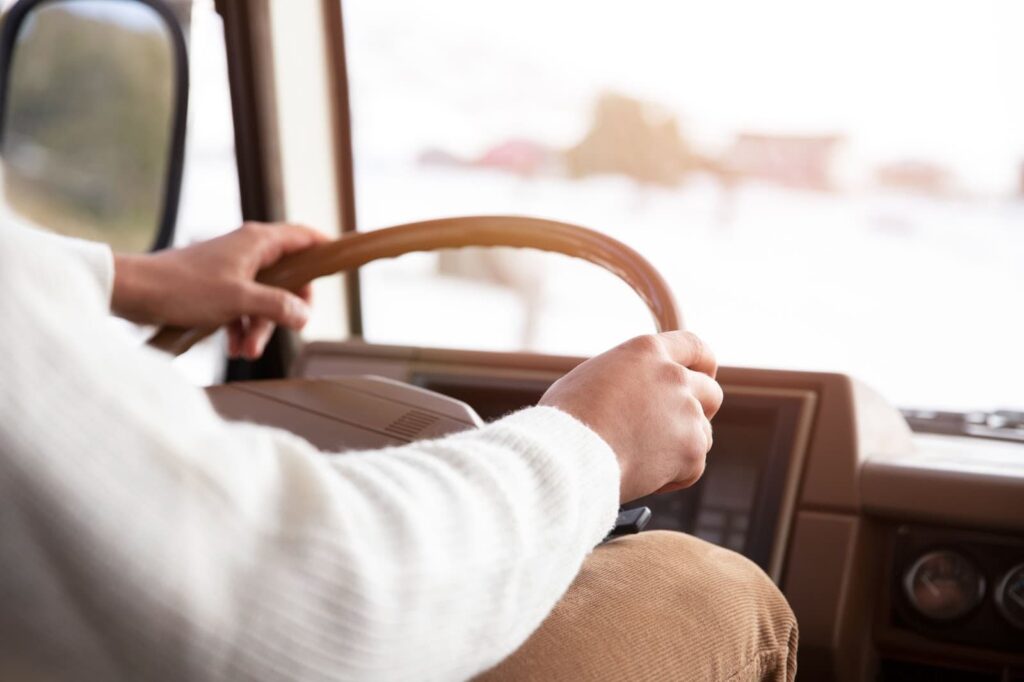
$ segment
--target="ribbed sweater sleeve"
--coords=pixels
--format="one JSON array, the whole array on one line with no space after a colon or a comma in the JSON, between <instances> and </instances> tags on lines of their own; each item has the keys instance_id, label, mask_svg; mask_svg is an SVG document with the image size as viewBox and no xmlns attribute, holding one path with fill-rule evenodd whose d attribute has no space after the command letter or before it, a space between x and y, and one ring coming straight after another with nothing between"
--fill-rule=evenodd
<instances>
[{"instance_id":1,"label":"ribbed sweater sleeve","mask_svg":"<svg viewBox=\"0 0 1024 682\"><path fill-rule=\"evenodd\" d=\"M111 275L109 252L79 245L68 249L0 227L0 588L0 679L40 678L109 679L464 679L489 667L517 648L563 595L587 554L615 521L619 471L612 451L595 433L563 412L533 407L474 431L442 439L376 451L326 455L292 434L256 425L225 422L214 413L202 392L183 381L162 355L116 337L105 322Z\"/></svg>"}]
</instances>

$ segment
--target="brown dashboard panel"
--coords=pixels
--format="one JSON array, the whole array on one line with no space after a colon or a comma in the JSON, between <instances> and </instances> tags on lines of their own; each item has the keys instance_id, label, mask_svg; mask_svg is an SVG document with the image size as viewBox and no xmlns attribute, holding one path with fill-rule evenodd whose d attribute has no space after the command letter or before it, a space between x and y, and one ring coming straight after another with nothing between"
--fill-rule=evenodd
<instances>
[{"instance_id":1,"label":"brown dashboard panel","mask_svg":"<svg viewBox=\"0 0 1024 682\"><path fill-rule=\"evenodd\" d=\"M875 516L900 520L915 520L1011 531L1024 534L1024 447L1017 443L944 435L922 434L915 437L915 449L909 452L874 453L864 463L860 483L865 511Z\"/></svg>"},{"instance_id":2,"label":"brown dashboard panel","mask_svg":"<svg viewBox=\"0 0 1024 682\"><path fill-rule=\"evenodd\" d=\"M239 382L209 387L206 392L213 406L224 418L276 427L296 433L325 452L339 452L402 445L415 440L434 438L482 425L479 418L467 404L408 384L382 378L352 376L329 379L279 380Z\"/></svg>"}]
</instances>

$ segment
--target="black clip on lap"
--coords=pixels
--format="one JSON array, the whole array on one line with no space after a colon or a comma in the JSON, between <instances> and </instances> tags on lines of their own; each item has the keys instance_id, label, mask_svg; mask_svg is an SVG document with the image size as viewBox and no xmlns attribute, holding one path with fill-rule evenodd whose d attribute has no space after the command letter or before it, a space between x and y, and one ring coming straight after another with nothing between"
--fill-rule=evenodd
<instances>
[{"instance_id":1,"label":"black clip on lap","mask_svg":"<svg viewBox=\"0 0 1024 682\"><path fill-rule=\"evenodd\" d=\"M652 513L649 507L644 506L631 509L625 509L618 512L616 522L613 528L602 542L605 542L621 536L639 533L643 530L651 519Z\"/></svg>"}]
</instances>

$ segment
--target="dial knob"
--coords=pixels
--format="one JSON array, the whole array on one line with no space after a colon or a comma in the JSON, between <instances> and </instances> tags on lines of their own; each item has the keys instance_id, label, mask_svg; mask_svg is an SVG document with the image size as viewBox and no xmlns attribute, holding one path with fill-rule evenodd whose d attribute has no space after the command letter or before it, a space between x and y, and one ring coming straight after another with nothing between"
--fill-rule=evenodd
<instances>
[{"instance_id":1,"label":"dial knob","mask_svg":"<svg viewBox=\"0 0 1024 682\"><path fill-rule=\"evenodd\" d=\"M984 577L973 562L961 553L951 550L935 550L921 555L905 573L903 584L906 595L910 603L917 612L931 620L940 621L954 620L968 613L979 604L985 594L985 582Z\"/></svg>"},{"instance_id":2,"label":"dial knob","mask_svg":"<svg viewBox=\"0 0 1024 682\"><path fill-rule=\"evenodd\" d=\"M1017 628L1024 629L1024 562L1012 568L1001 580L997 587L995 597L998 608L1004 617Z\"/></svg>"}]
</instances>

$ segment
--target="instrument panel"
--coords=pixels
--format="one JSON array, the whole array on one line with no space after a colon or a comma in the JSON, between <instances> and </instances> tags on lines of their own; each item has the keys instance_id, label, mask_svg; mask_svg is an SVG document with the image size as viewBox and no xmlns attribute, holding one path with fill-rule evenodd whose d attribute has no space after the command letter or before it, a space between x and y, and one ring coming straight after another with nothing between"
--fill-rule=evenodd
<instances>
[{"instance_id":1,"label":"instrument panel","mask_svg":"<svg viewBox=\"0 0 1024 682\"><path fill-rule=\"evenodd\" d=\"M892 594L888 625L894 629L912 632L936 640L1019 653L1024 652L1024 549L1024 537L1017 535L958 529L927 525L901 524L892 533L892 557L889 588Z\"/></svg>"}]
</instances>

